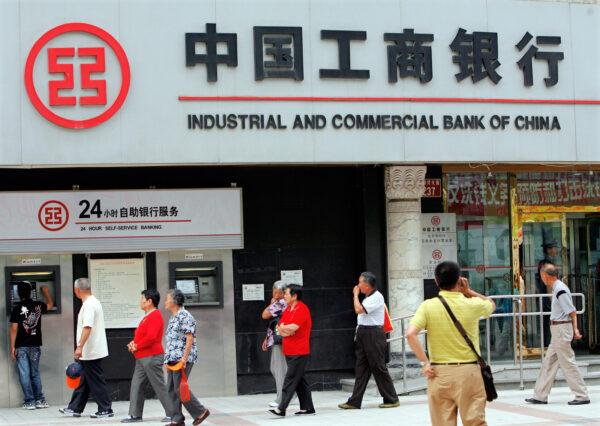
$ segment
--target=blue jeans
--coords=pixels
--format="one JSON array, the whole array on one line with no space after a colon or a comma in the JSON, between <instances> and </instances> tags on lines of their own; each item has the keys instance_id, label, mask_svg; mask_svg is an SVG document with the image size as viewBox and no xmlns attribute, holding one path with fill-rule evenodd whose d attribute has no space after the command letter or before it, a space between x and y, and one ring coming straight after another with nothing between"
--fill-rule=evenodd
<instances>
[{"instance_id":1,"label":"blue jeans","mask_svg":"<svg viewBox=\"0 0 600 426\"><path fill-rule=\"evenodd\" d=\"M41 352L40 347L20 347L16 349L16 360L19 373L20 382L22 387L25 403L35 403L36 401L45 400L42 390L41 378L39 372L39 364Z\"/></svg>"}]
</instances>

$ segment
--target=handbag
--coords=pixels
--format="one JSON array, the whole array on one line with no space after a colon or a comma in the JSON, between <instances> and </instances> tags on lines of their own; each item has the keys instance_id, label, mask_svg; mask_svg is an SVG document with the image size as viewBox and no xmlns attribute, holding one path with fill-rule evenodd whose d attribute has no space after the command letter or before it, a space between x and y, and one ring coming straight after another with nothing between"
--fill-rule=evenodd
<instances>
[{"instance_id":1,"label":"handbag","mask_svg":"<svg viewBox=\"0 0 600 426\"><path fill-rule=\"evenodd\" d=\"M173 372L181 371L181 378L179 387L180 399L181 402L186 402L190 401L191 397L189 386L185 372L184 365L180 362L171 362L166 364L167 369Z\"/></svg>"},{"instance_id":2,"label":"handbag","mask_svg":"<svg viewBox=\"0 0 600 426\"><path fill-rule=\"evenodd\" d=\"M384 317L383 330L385 334L393 332L394 328L389 313L387 306L387 305L384 304Z\"/></svg>"},{"instance_id":3,"label":"handbag","mask_svg":"<svg viewBox=\"0 0 600 426\"><path fill-rule=\"evenodd\" d=\"M498 396L495 387L491 369L477 351L463 326L457 319L450 308L446 300L442 296L438 296L441 302L444 306L457 329L473 352L476 354L478 363L480 367L486 393L486 400L489 402L494 401Z\"/></svg>"}]
</instances>

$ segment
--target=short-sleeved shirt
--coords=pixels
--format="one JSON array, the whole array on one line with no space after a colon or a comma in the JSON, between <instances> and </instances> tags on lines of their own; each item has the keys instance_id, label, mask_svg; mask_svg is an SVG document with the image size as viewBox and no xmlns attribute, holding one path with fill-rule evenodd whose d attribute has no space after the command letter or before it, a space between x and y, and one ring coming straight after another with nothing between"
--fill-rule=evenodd
<instances>
[{"instance_id":1,"label":"short-sleeved shirt","mask_svg":"<svg viewBox=\"0 0 600 426\"><path fill-rule=\"evenodd\" d=\"M577 310L576 309L572 300L572 296L568 286L558 279L553 285L552 292L551 312L550 319L553 321L567 321L571 319L569 314Z\"/></svg>"},{"instance_id":2,"label":"short-sleeved shirt","mask_svg":"<svg viewBox=\"0 0 600 426\"><path fill-rule=\"evenodd\" d=\"M283 313L280 321L280 325L291 324L295 324L300 326L293 336L283 336L283 353L287 356L293 356L306 355L310 354L310 337L312 322L310 312L307 306L299 300L294 307L288 306Z\"/></svg>"},{"instance_id":3,"label":"short-sleeved shirt","mask_svg":"<svg viewBox=\"0 0 600 426\"><path fill-rule=\"evenodd\" d=\"M476 361L477 357L469 347L453 322L439 298L433 298L423 302L419 307L410 324L422 330L427 330L427 337L430 362L439 363L466 362ZM491 301L475 297L469 298L458 292L452 292L441 290L440 294L447 302L457 319L462 325L479 353L479 321L481 317L487 318L493 313L494 309Z\"/></svg>"},{"instance_id":4,"label":"short-sleeved shirt","mask_svg":"<svg viewBox=\"0 0 600 426\"><path fill-rule=\"evenodd\" d=\"M362 305L365 311L365 313L358 314L357 319L357 324L364 326L383 326L384 322L385 303L383 295L379 291L375 291L370 295L364 298Z\"/></svg>"},{"instance_id":5,"label":"short-sleeved shirt","mask_svg":"<svg viewBox=\"0 0 600 426\"><path fill-rule=\"evenodd\" d=\"M169 319L166 336L166 340L165 363L179 361L183 356L186 344L186 334L193 334L193 343L188 358L188 363L195 363L197 359L196 326L196 321L189 311L182 307L178 312Z\"/></svg>"},{"instance_id":6,"label":"short-sleeved shirt","mask_svg":"<svg viewBox=\"0 0 600 426\"><path fill-rule=\"evenodd\" d=\"M88 339L83 347L81 359L85 361L100 359L108 356L108 349L102 305L98 299L91 294L83 303L79 312L77 324L76 342L79 343L82 335L83 328L90 327L91 331Z\"/></svg>"},{"instance_id":7,"label":"short-sleeved shirt","mask_svg":"<svg viewBox=\"0 0 600 426\"><path fill-rule=\"evenodd\" d=\"M267 330L267 347L270 347L274 345L274 334L275 332L274 327L277 323L279 318L287 307L287 305L284 299L279 299L274 302L265 309L271 314L272 318L268 329Z\"/></svg>"},{"instance_id":8,"label":"short-sleeved shirt","mask_svg":"<svg viewBox=\"0 0 600 426\"><path fill-rule=\"evenodd\" d=\"M24 347L37 347L42 346L42 314L47 313L47 304L37 301L28 300L17 302L11 311L10 322L18 324L15 344L15 348Z\"/></svg>"}]
</instances>

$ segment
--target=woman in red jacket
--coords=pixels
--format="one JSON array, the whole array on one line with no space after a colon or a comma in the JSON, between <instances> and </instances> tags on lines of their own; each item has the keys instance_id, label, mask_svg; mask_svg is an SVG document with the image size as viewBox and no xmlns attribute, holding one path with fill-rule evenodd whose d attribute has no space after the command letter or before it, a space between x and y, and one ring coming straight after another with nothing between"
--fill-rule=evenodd
<instances>
[{"instance_id":1,"label":"woman in red jacket","mask_svg":"<svg viewBox=\"0 0 600 426\"><path fill-rule=\"evenodd\" d=\"M145 314L135 331L134 338L128 345L128 350L134 355L136 362L131 384L129 416L120 422L125 423L141 422L145 399L144 390L147 382L149 382L169 417L173 414L167 392L163 371L164 351L162 343L164 326L164 322L161 313L157 308L160 298L159 292L153 289L142 290L140 305Z\"/></svg>"}]
</instances>

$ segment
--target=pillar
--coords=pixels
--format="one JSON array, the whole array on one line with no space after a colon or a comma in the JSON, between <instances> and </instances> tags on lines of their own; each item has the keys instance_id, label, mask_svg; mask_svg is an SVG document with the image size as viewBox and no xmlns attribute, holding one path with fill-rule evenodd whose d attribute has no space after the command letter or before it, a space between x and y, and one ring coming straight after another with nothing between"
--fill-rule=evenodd
<instances>
[{"instance_id":1,"label":"pillar","mask_svg":"<svg viewBox=\"0 0 600 426\"><path fill-rule=\"evenodd\" d=\"M421 206L420 199L424 192L425 182L426 166L387 166L385 172L386 209L387 217L387 245L389 310L392 318L413 314L424 298L424 292L421 261L421 227L420 222ZM401 351L401 342L397 341L392 344L392 352L396 353ZM394 326L399 330L400 322Z\"/></svg>"}]
</instances>

